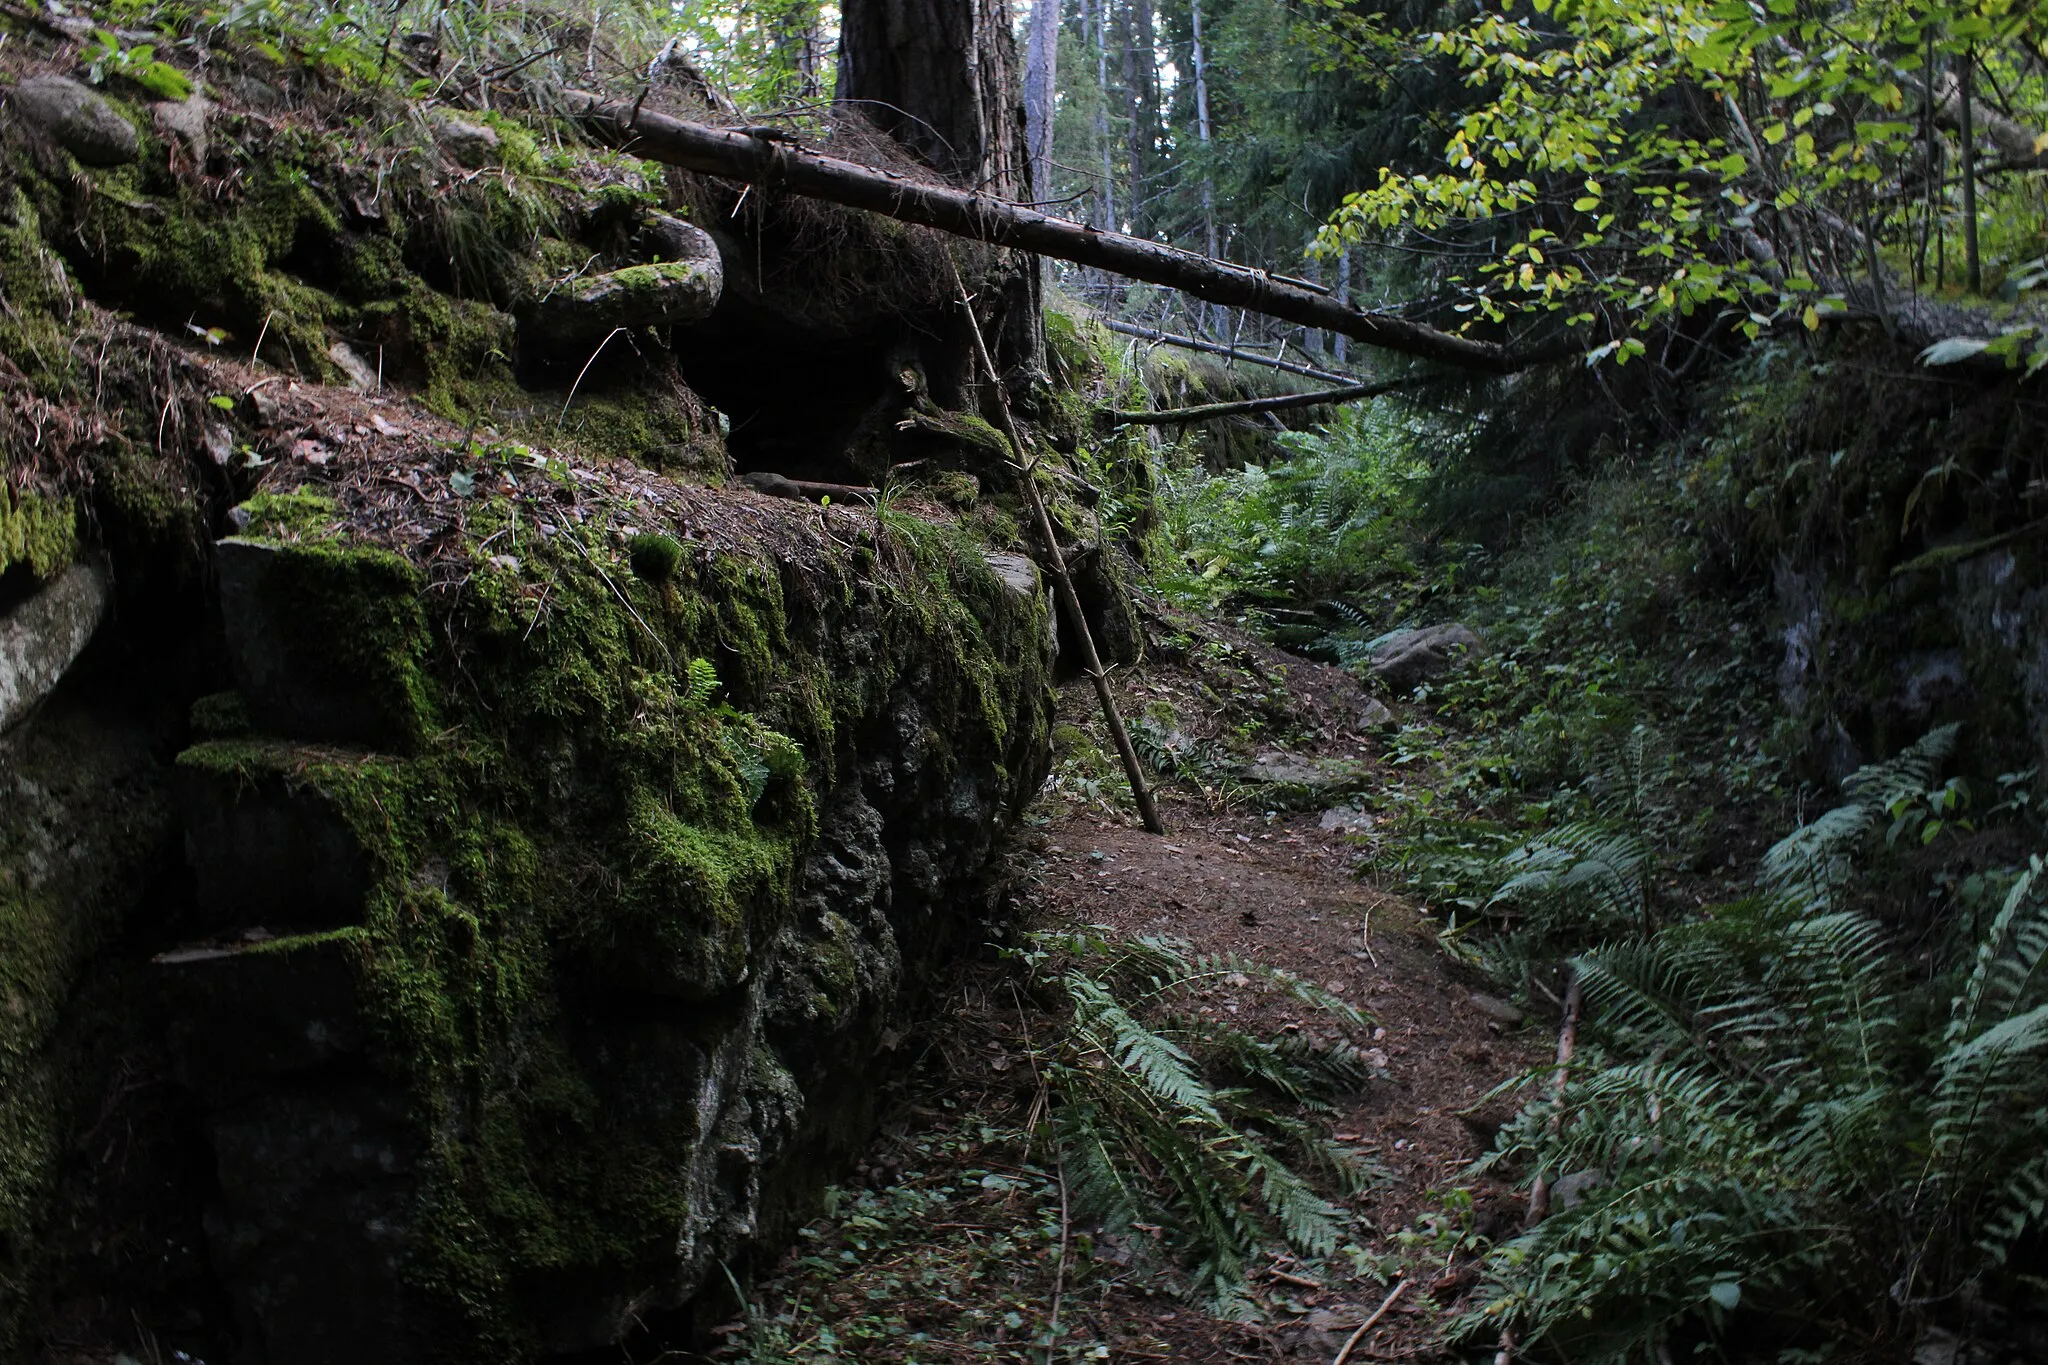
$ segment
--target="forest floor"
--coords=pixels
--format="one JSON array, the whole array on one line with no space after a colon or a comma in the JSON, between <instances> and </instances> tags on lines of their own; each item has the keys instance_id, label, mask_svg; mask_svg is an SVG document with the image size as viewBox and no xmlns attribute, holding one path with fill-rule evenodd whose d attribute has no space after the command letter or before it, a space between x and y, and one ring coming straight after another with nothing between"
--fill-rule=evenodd
<instances>
[{"instance_id":1,"label":"forest floor","mask_svg":"<svg viewBox=\"0 0 2048 1365\"><path fill-rule=\"evenodd\" d=\"M1059 1163L1039 1136L1046 1090L1035 1069L1036 1046L1057 1023L1018 990L1016 968L991 955L964 967L928 1023L903 1043L918 1059L879 1141L731 1329L725 1359L820 1361L1319 1360L1413 1360L1441 1359L1437 1326L1478 1288L1478 1256L1492 1238L1519 1227L1523 1201L1500 1180L1470 1171L1514 1106L1490 1093L1504 1080L1542 1068L1552 1049L1551 1023L1515 1020L1438 948L1436 925L1412 903L1363 875L1362 818L1345 806L1271 809L1271 789L1178 780L1158 791L1168 835L1150 836L1117 801L1128 794L1083 744L1068 749L1012 853L1013 918L1024 931L1100 925L1116 936L1173 935L1203 954L1234 955L1292 972L1359 1006L1371 1023L1357 1039L1372 1076L1324 1117L1333 1138L1361 1153L1375 1172L1369 1189L1346 1204L1357 1240L1347 1256L1312 1265L1276 1251L1249 1276L1259 1321L1221 1321L1188 1296L1171 1260L1101 1235L1071 1208ZM1353 762L1366 791L1379 772L1375 740L1360 725L1372 699L1356 678L1215 627L1179 622L1199 646L1116 676L1125 716L1174 716L1194 747L1268 750ZM1231 973L1199 992L1200 1008L1272 1031L1332 1027ZM1092 689L1077 679L1061 694L1064 734L1101 734ZM1399 1284L1403 1289L1369 1332L1351 1339Z\"/></svg>"}]
</instances>

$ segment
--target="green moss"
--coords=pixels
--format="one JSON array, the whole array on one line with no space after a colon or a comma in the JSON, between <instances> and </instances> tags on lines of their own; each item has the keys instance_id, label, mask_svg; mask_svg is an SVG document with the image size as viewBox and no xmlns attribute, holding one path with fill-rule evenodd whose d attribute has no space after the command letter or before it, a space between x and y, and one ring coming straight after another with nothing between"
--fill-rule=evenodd
<instances>
[{"instance_id":1,"label":"green moss","mask_svg":"<svg viewBox=\"0 0 2048 1365\"><path fill-rule=\"evenodd\" d=\"M200 699L184 768L322 792L371 856L375 879L358 924L334 935L283 941L262 951L346 950L357 968L379 1074L404 1089L424 1153L407 1279L440 1310L448 1355L516 1359L534 1352L534 1285L645 1282L673 1272L676 1234L693 1219L690 1163L704 1156L697 1090L653 1095L646 1077L608 1074L573 1044L577 1012L636 970L646 988L702 1001L702 1033L791 928L798 868L818 844L818 809L880 717L917 716L931 783L1014 774L1015 800L1026 800L1050 719L1043 599L1010 593L987 569L971 532L897 520L858 552L824 564L703 550L651 505L631 516L665 547L653 573L640 545L622 555L603 514L546 540L502 498L467 499L448 591L425 603L425 575L395 554L350 544L343 510L303 490L255 495L244 504L247 537L264 545L265 640L283 656L378 709L391 753L363 754L287 741L258 689ZM425 259L456 242L446 225L343 230L316 172L337 149L286 138L245 198L210 204L143 168L99 178L104 195L56 235L82 242L109 301L137 300L172 323L227 327L243 346L269 321L263 358L314 377L332 334L384 351L385 366L446 415L578 449L640 458L659 446L705 440L712 418L663 363L592 374L571 405L518 386L505 296L451 299ZM0 883L0 1234L22 1259L0 1262L0 1276L33 1257L36 1190L66 1138L49 1067L23 1068L107 926L77 899ZM174 477L181 460L151 455L161 397L93 473L99 523L200 564L212 530L200 491ZM21 194L0 233L0 348L21 364L17 337L49 347L49 375L75 382L63 318L79 302L40 225L58 222L55 193L38 214ZM863 997L862 932L835 914L807 958L819 1019L837 1019ZM788 1069L764 1050L719 1080L791 1110L802 1102ZM469 205L507 261L532 259L531 204ZM712 661L722 686L708 699L686 673L693 658ZM964 438L1001 453L1001 438L980 419L960 418Z\"/></svg>"},{"instance_id":2,"label":"green moss","mask_svg":"<svg viewBox=\"0 0 2048 1365\"><path fill-rule=\"evenodd\" d=\"M519 176L539 176L545 172L540 143L526 126L512 118L494 111L483 111L468 116L491 129L499 136L498 162L507 171Z\"/></svg>"},{"instance_id":3,"label":"green moss","mask_svg":"<svg viewBox=\"0 0 2048 1365\"><path fill-rule=\"evenodd\" d=\"M435 727L436 707L424 667L427 633L420 598L425 580L418 569L390 551L321 541L289 542L250 537L251 543L276 547L250 575L246 610L275 658L280 676L318 689L322 697L343 699L355 737L406 749L416 748ZM281 506L284 514L318 521L317 502ZM277 700L258 695L250 699L260 722L281 723L266 712Z\"/></svg>"},{"instance_id":4,"label":"green moss","mask_svg":"<svg viewBox=\"0 0 2048 1365\"><path fill-rule=\"evenodd\" d=\"M947 505L962 510L971 508L980 500L980 481L973 476L960 471L940 471L931 481L934 496Z\"/></svg>"},{"instance_id":5,"label":"green moss","mask_svg":"<svg viewBox=\"0 0 2048 1365\"><path fill-rule=\"evenodd\" d=\"M246 519L245 534L254 538L291 542L329 538L339 523L341 513L330 497L308 489L297 489L282 493L258 492L239 506Z\"/></svg>"},{"instance_id":6,"label":"green moss","mask_svg":"<svg viewBox=\"0 0 2048 1365\"><path fill-rule=\"evenodd\" d=\"M0 311L0 353L9 357L37 387L54 396L75 390L78 364L69 347L70 338L63 324L80 302L60 256L44 242L41 216L31 201L18 187L0 188L0 289L10 305Z\"/></svg>"},{"instance_id":7,"label":"green moss","mask_svg":"<svg viewBox=\"0 0 2048 1365\"><path fill-rule=\"evenodd\" d=\"M656 533L638 533L631 538L628 545L629 559L634 575L644 582L657 585L667 583L674 575L681 558L681 546L670 537Z\"/></svg>"},{"instance_id":8,"label":"green moss","mask_svg":"<svg viewBox=\"0 0 2048 1365\"><path fill-rule=\"evenodd\" d=\"M51 577L70 564L78 552L77 519L74 506L70 499L51 498L31 490L15 491L0 481L0 575L19 564L39 579Z\"/></svg>"},{"instance_id":9,"label":"green moss","mask_svg":"<svg viewBox=\"0 0 2048 1365\"><path fill-rule=\"evenodd\" d=\"M1083 337L1076 321L1067 314L1048 308L1044 315L1044 326L1048 352L1055 363L1054 380L1064 386L1074 389L1089 375L1101 367L1093 349Z\"/></svg>"},{"instance_id":10,"label":"green moss","mask_svg":"<svg viewBox=\"0 0 2048 1365\"><path fill-rule=\"evenodd\" d=\"M334 210L316 193L301 158L317 151L288 143L262 159L251 191L238 201L213 201L183 182L174 182L168 195L150 195L144 167L128 167L102 174L83 214L78 235L91 246L101 288L167 325L221 328L227 338L253 346L261 336L263 357L276 366L317 381L335 373L327 354L329 320L346 327L346 309L322 292L273 268L306 240L332 239L340 230Z\"/></svg>"}]
</instances>

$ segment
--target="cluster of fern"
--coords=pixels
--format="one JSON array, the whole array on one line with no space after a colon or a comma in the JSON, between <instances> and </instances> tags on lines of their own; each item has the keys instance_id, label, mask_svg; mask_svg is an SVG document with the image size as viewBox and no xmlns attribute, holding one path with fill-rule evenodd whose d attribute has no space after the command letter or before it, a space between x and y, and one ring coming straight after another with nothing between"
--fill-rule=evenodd
<instances>
[{"instance_id":1,"label":"cluster of fern","mask_svg":"<svg viewBox=\"0 0 2048 1365\"><path fill-rule=\"evenodd\" d=\"M1247 1316L1246 1275L1262 1248L1284 1242L1306 1257L1329 1257L1345 1245L1348 1214L1317 1191L1296 1165L1312 1171L1340 1196L1362 1192L1376 1172L1358 1153L1330 1139L1319 1120L1333 1096L1361 1085L1367 1072L1360 1053L1343 1041L1319 1042L1300 1030L1264 1037L1191 1008L1196 993L1225 984L1274 992L1319 1013L1339 1028L1362 1029L1370 1023L1353 1005L1292 974L1235 956L1199 954L1180 941L1150 936L1126 939L1088 929L1035 934L1017 953L1037 994L1057 1004L1066 1021L1057 1037L1039 1046L1036 1061L1047 1090L1047 1120L1076 1209L1107 1235L1121 1237L1138 1228L1156 1228L1188 1269L1192 1288L1227 1316Z\"/></svg>"},{"instance_id":2,"label":"cluster of fern","mask_svg":"<svg viewBox=\"0 0 2048 1365\"><path fill-rule=\"evenodd\" d=\"M1486 1340L1504 1327L1575 1362L1623 1360L1710 1340L1811 1360L1811 1349L1905 1342L1975 1301L1995 1300L2021 1276L2014 1253L2038 1227L2048 1189L2048 867L2036 856L1935 961L1907 961L1879 922L1857 907L1859 879L1887 822L1927 788L1954 740L1951 726L1848 782L1848 800L1770 849L1751 897L1652 932L1623 933L1570 962L1585 992L1586 1042L1565 1086L1522 1109L1488 1160L1571 1184L1572 1198L1489 1259L1490 1294L1459 1326ZM1522 850L1504 886L1514 896L1547 889L1589 903L1608 926L1642 922L1640 846L1575 829Z\"/></svg>"}]
</instances>

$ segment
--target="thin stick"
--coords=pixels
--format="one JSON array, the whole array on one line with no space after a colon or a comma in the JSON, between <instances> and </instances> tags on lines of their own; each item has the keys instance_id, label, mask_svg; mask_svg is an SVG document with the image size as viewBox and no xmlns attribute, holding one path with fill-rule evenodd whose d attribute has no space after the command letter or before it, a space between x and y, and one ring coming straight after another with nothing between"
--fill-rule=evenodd
<instances>
[{"instance_id":1,"label":"thin stick","mask_svg":"<svg viewBox=\"0 0 2048 1365\"><path fill-rule=\"evenodd\" d=\"M259 335L252 349L250 363L252 367L257 364L261 346L267 335L267 331L274 314L274 310L269 310L259 331Z\"/></svg>"},{"instance_id":2,"label":"thin stick","mask_svg":"<svg viewBox=\"0 0 2048 1365\"><path fill-rule=\"evenodd\" d=\"M1100 319L1101 325L1111 332L1147 340L1160 345L1218 355L1333 383L1356 383L1356 376L1268 357L1224 344L1162 331L1110 318Z\"/></svg>"},{"instance_id":3,"label":"thin stick","mask_svg":"<svg viewBox=\"0 0 2048 1365\"><path fill-rule=\"evenodd\" d=\"M1045 1357L1046 1365L1051 1365L1052 1356L1061 1332L1060 1321L1065 1275L1068 1261L1070 1222L1068 1188L1064 1172L1064 1164L1056 1148L1055 1157L1060 1196L1060 1242Z\"/></svg>"},{"instance_id":4,"label":"thin stick","mask_svg":"<svg viewBox=\"0 0 2048 1365\"><path fill-rule=\"evenodd\" d=\"M1574 971L1566 991L1551 1088L1553 1101L1561 1099L1567 1083L1583 1001L1581 980ZM1547 1175L1539 1174L1532 1186L1525 1228L1532 1228L1546 1217L1550 1208L1550 1185ZM1562 1111L1552 1113L1548 1126L1553 1133L1562 1128Z\"/></svg>"},{"instance_id":5,"label":"thin stick","mask_svg":"<svg viewBox=\"0 0 2048 1365\"><path fill-rule=\"evenodd\" d=\"M611 339L627 330L623 325L613 328L599 344L586 361L571 387L563 408L554 425L554 430L558 431L588 370Z\"/></svg>"},{"instance_id":6,"label":"thin stick","mask_svg":"<svg viewBox=\"0 0 2048 1365\"><path fill-rule=\"evenodd\" d=\"M651 629L616 584L598 563L587 547L582 544L580 537L568 534L567 539L579 550L625 608L634 621L639 624L650 640L660 648L673 667L675 662L673 654L664 640Z\"/></svg>"},{"instance_id":7,"label":"thin stick","mask_svg":"<svg viewBox=\"0 0 2048 1365\"><path fill-rule=\"evenodd\" d=\"M1046 554L1059 600L1073 626L1082 655L1084 670L1092 680L1106 723L1121 758L1145 829L1158 836L1166 833L1136 753L1118 710L1084 613L1037 483L1033 464L1018 433L1006 394L972 309L971 300L948 257L980 366L996 395L1001 426L1011 446Z\"/></svg>"},{"instance_id":8,"label":"thin stick","mask_svg":"<svg viewBox=\"0 0 2048 1365\"><path fill-rule=\"evenodd\" d=\"M1353 1351L1371 1329L1377 1325L1410 1284L1405 1278L1398 1282L1374 1312L1356 1329L1334 1357L1331 1365L1346 1365Z\"/></svg>"}]
</instances>

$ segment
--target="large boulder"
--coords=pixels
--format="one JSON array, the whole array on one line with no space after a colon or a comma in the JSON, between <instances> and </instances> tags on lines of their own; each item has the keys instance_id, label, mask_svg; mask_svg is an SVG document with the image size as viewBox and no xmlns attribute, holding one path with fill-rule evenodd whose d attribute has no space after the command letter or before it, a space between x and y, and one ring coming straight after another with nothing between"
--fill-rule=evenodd
<instances>
[{"instance_id":1,"label":"large boulder","mask_svg":"<svg viewBox=\"0 0 2048 1365\"><path fill-rule=\"evenodd\" d=\"M1422 683L1447 674L1464 659L1485 653L1484 641L1471 627L1453 622L1440 625L1394 632L1374 642L1366 654L1369 672L1396 693L1405 693Z\"/></svg>"},{"instance_id":2,"label":"large boulder","mask_svg":"<svg viewBox=\"0 0 2048 1365\"><path fill-rule=\"evenodd\" d=\"M141 140L135 126L105 97L77 80L57 75L36 75L24 79L8 93L8 103L28 122L42 129L83 164L101 166L120 165L135 161L140 155Z\"/></svg>"},{"instance_id":3,"label":"large boulder","mask_svg":"<svg viewBox=\"0 0 2048 1365\"><path fill-rule=\"evenodd\" d=\"M448 157L462 166L473 168L486 166L496 159L502 141L496 131L487 125L462 118L450 111L438 109L430 119L430 127L436 142Z\"/></svg>"},{"instance_id":4,"label":"large boulder","mask_svg":"<svg viewBox=\"0 0 2048 1365\"><path fill-rule=\"evenodd\" d=\"M1304 756L1278 750L1261 752L1239 771L1246 781L1272 787L1298 789L1317 802L1364 785L1371 775L1367 764L1351 759Z\"/></svg>"}]
</instances>

